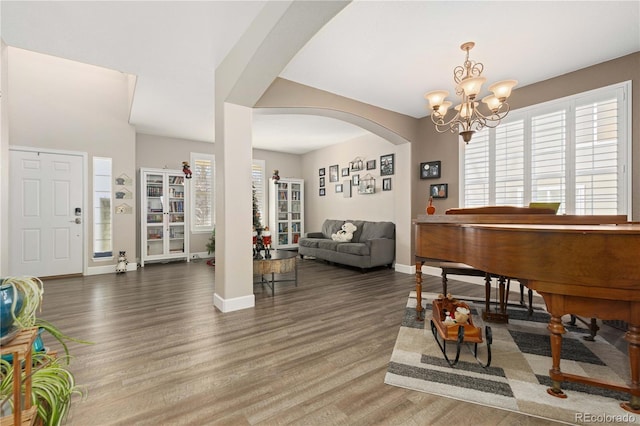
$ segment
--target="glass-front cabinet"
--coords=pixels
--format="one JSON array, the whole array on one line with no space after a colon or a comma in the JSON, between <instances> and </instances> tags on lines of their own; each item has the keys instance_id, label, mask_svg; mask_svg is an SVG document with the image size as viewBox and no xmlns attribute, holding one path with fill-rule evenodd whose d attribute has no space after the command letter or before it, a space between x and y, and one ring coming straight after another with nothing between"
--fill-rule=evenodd
<instances>
[{"instance_id":1,"label":"glass-front cabinet","mask_svg":"<svg viewBox=\"0 0 640 426\"><path fill-rule=\"evenodd\" d=\"M298 242L304 231L304 179L282 178L270 188L270 213L269 217L271 236L272 234L273 247L277 249L293 248L298 247Z\"/></svg>"},{"instance_id":2,"label":"glass-front cabinet","mask_svg":"<svg viewBox=\"0 0 640 426\"><path fill-rule=\"evenodd\" d=\"M146 262L160 261L184 258L188 261L188 216L186 210L188 205L186 197L185 178L181 170L149 169L140 169L142 226L141 233L141 267Z\"/></svg>"}]
</instances>

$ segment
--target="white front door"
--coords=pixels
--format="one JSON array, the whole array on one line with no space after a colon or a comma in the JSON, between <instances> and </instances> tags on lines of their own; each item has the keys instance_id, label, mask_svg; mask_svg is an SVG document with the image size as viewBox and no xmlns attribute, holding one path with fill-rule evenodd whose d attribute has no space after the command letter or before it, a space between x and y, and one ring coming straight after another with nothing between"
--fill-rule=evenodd
<instances>
[{"instance_id":1,"label":"white front door","mask_svg":"<svg viewBox=\"0 0 640 426\"><path fill-rule=\"evenodd\" d=\"M10 237L9 269L10 275L49 276L73 274L83 273L83 222L85 215L82 210L83 202L83 156L31 151L11 150L10 158L9 201L10 209L9 213Z\"/></svg>"}]
</instances>

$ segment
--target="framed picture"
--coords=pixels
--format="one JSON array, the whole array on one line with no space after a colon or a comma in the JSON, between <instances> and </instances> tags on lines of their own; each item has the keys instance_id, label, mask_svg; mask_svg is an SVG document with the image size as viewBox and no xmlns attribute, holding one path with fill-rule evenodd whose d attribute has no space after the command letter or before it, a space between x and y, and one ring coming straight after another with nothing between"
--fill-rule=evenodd
<instances>
[{"instance_id":1,"label":"framed picture","mask_svg":"<svg viewBox=\"0 0 640 426\"><path fill-rule=\"evenodd\" d=\"M319 171L319 176L325 176L325 168L320 168Z\"/></svg>"},{"instance_id":2,"label":"framed picture","mask_svg":"<svg viewBox=\"0 0 640 426\"><path fill-rule=\"evenodd\" d=\"M359 175L360 174L354 174L352 177L352 186L358 186L360 182Z\"/></svg>"},{"instance_id":3,"label":"framed picture","mask_svg":"<svg viewBox=\"0 0 640 426\"><path fill-rule=\"evenodd\" d=\"M329 167L329 182L337 182L339 181L338 170L338 165L333 165Z\"/></svg>"},{"instance_id":4,"label":"framed picture","mask_svg":"<svg viewBox=\"0 0 640 426\"><path fill-rule=\"evenodd\" d=\"M368 170L372 170L376 168L376 160L368 160L366 163L366 169Z\"/></svg>"},{"instance_id":5,"label":"framed picture","mask_svg":"<svg viewBox=\"0 0 640 426\"><path fill-rule=\"evenodd\" d=\"M341 169L341 175L342 177L346 177L349 176L349 168L347 167Z\"/></svg>"},{"instance_id":6,"label":"framed picture","mask_svg":"<svg viewBox=\"0 0 640 426\"><path fill-rule=\"evenodd\" d=\"M319 196L325 196L326 192L325 193L325 188L320 188L319 191Z\"/></svg>"},{"instance_id":7,"label":"framed picture","mask_svg":"<svg viewBox=\"0 0 640 426\"><path fill-rule=\"evenodd\" d=\"M424 162L420 164L420 179L424 179L441 178L441 161L433 161L431 162Z\"/></svg>"},{"instance_id":8,"label":"framed picture","mask_svg":"<svg viewBox=\"0 0 640 426\"><path fill-rule=\"evenodd\" d=\"M394 173L394 154L387 154L389 155L384 155L380 157L380 175L383 176L393 175Z\"/></svg>"},{"instance_id":9,"label":"framed picture","mask_svg":"<svg viewBox=\"0 0 640 426\"><path fill-rule=\"evenodd\" d=\"M385 191L390 191L391 189L391 178L383 178L382 181L382 190Z\"/></svg>"},{"instance_id":10,"label":"framed picture","mask_svg":"<svg viewBox=\"0 0 640 426\"><path fill-rule=\"evenodd\" d=\"M448 196L448 184L433 184L431 185L430 186L430 195L434 198L447 198Z\"/></svg>"},{"instance_id":11,"label":"framed picture","mask_svg":"<svg viewBox=\"0 0 640 426\"><path fill-rule=\"evenodd\" d=\"M336 184L335 187L335 192L338 193L342 193L343 191L343 185L341 184Z\"/></svg>"},{"instance_id":12,"label":"framed picture","mask_svg":"<svg viewBox=\"0 0 640 426\"><path fill-rule=\"evenodd\" d=\"M324 187L325 185L325 177L323 176L321 177L320 177L319 181L319 185L320 187Z\"/></svg>"},{"instance_id":13,"label":"framed picture","mask_svg":"<svg viewBox=\"0 0 640 426\"><path fill-rule=\"evenodd\" d=\"M343 197L346 198L351 198L352 194L352 188L351 181L349 180L344 180L342 185L343 193Z\"/></svg>"}]
</instances>

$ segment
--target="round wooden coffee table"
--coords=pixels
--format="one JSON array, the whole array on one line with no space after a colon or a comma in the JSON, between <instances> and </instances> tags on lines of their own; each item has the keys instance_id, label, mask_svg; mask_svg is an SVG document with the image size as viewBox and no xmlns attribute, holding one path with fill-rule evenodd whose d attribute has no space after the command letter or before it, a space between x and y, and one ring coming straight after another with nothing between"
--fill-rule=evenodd
<instances>
[{"instance_id":1,"label":"round wooden coffee table","mask_svg":"<svg viewBox=\"0 0 640 426\"><path fill-rule=\"evenodd\" d=\"M253 284L265 284L272 289L272 297L275 293L275 283L288 282L294 282L297 288L297 264L296 262L297 252L282 250L270 250L270 258L265 258L265 251L260 252L262 259L253 259L253 271L254 275L260 275L260 281ZM285 279L275 280L275 274L284 274L294 272L294 279ZM271 274L271 280L265 279L266 274Z\"/></svg>"}]
</instances>

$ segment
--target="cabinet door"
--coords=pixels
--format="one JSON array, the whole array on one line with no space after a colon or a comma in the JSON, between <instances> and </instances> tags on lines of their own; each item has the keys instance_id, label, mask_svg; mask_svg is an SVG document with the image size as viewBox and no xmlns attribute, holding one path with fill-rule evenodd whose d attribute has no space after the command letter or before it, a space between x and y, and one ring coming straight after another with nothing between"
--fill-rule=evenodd
<instances>
[{"instance_id":1,"label":"cabinet door","mask_svg":"<svg viewBox=\"0 0 640 426\"><path fill-rule=\"evenodd\" d=\"M185 253L185 212L184 205L185 199L184 176L180 175L168 175L168 203L166 211L167 222L166 229L168 233L167 243L167 253L172 254Z\"/></svg>"},{"instance_id":2,"label":"cabinet door","mask_svg":"<svg viewBox=\"0 0 640 426\"><path fill-rule=\"evenodd\" d=\"M143 246L143 250L146 250L146 256L164 255L164 212L165 208L164 201L165 183L163 174L148 174L145 176L146 196L146 245Z\"/></svg>"},{"instance_id":3,"label":"cabinet door","mask_svg":"<svg viewBox=\"0 0 640 426\"><path fill-rule=\"evenodd\" d=\"M290 212L290 236L289 240L293 244L298 244L299 238L301 237L302 227L302 183L291 183Z\"/></svg>"},{"instance_id":4,"label":"cabinet door","mask_svg":"<svg viewBox=\"0 0 640 426\"><path fill-rule=\"evenodd\" d=\"M279 182L277 186L277 219L276 240L278 245L280 246L289 244L289 214L290 210L289 203L290 196L289 191L289 183L285 182Z\"/></svg>"},{"instance_id":5,"label":"cabinet door","mask_svg":"<svg viewBox=\"0 0 640 426\"><path fill-rule=\"evenodd\" d=\"M146 170L141 173L142 177L144 198L142 204L143 209L142 252L142 265L147 261L186 257L188 252L188 224L185 207L186 203L184 175L178 171Z\"/></svg>"}]
</instances>

